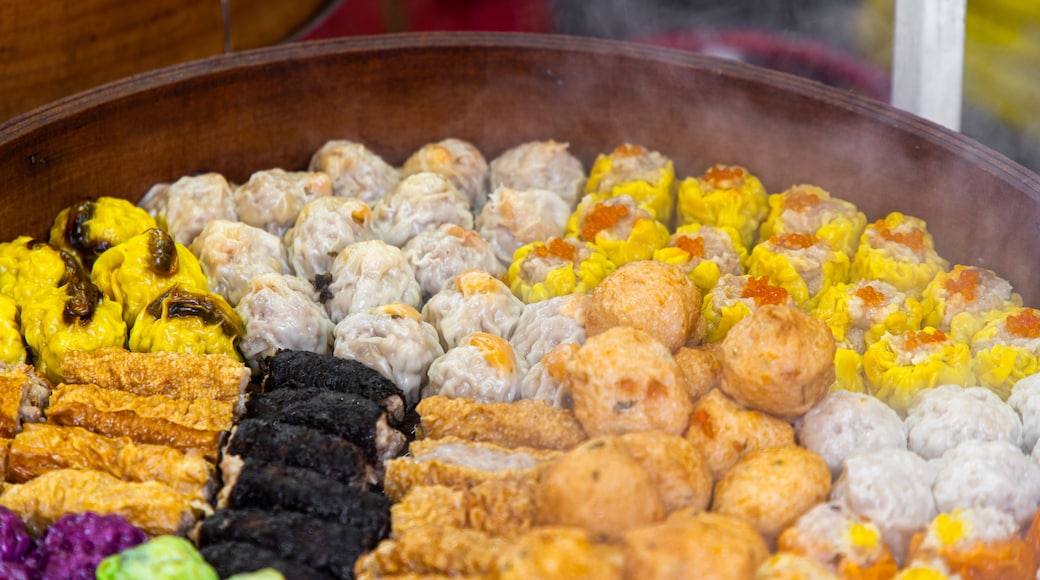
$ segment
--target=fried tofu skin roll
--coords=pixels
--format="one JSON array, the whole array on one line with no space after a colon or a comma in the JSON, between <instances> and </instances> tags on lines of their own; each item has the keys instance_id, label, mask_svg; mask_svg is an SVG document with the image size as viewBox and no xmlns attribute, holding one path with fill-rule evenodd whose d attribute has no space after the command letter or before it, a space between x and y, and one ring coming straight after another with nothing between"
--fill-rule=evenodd
<instances>
[{"instance_id":1,"label":"fried tofu skin roll","mask_svg":"<svg viewBox=\"0 0 1040 580\"><path fill-rule=\"evenodd\" d=\"M690 177L681 182L678 189L678 222L680 226L697 223L705 225L731 228L739 232L742 246L750 249L755 243L760 225L769 213L768 194L759 179L741 166L715 165L698 177Z\"/></svg>"},{"instance_id":2,"label":"fried tofu skin roll","mask_svg":"<svg viewBox=\"0 0 1040 580\"><path fill-rule=\"evenodd\" d=\"M833 197L826 190L812 185L801 184L793 186L781 193L770 195L768 200L770 211L760 229L760 239L767 239L777 234L792 233L811 234L825 239L835 251L851 256L855 254L861 236L866 226L866 217L851 202Z\"/></svg>"},{"instance_id":3,"label":"fried tofu skin roll","mask_svg":"<svg viewBox=\"0 0 1040 580\"><path fill-rule=\"evenodd\" d=\"M748 316L759 307L770 304L786 304L792 306L796 304L786 289L770 281L769 276L752 277L747 275L737 276L724 274L714 288L703 297L702 314L705 324L705 332L704 343L720 343L734 325Z\"/></svg>"},{"instance_id":4,"label":"fried tofu skin roll","mask_svg":"<svg viewBox=\"0 0 1040 580\"><path fill-rule=\"evenodd\" d=\"M168 446L135 443L128 437L106 437L78 427L68 427L42 423L29 425L13 439L8 456L7 479L15 483L23 483L48 472L63 469L91 469L107 473L124 481L133 482L158 481L185 495L204 502L212 484L213 468L198 452L185 453Z\"/></svg>"},{"instance_id":5,"label":"fried tofu skin roll","mask_svg":"<svg viewBox=\"0 0 1040 580\"><path fill-rule=\"evenodd\" d=\"M533 529L520 536L500 558L495 576L501 580L523 580L533 578L593 578L605 580L620 580L623 576L624 553L619 546L595 542L591 534L579 528L560 526L548 526Z\"/></svg>"},{"instance_id":6,"label":"fried tofu skin roll","mask_svg":"<svg viewBox=\"0 0 1040 580\"><path fill-rule=\"evenodd\" d=\"M424 231L407 242L401 250L413 268L415 277L421 289L423 301L427 301L432 296L453 285L457 276L464 272L474 270L482 271L497 279L503 279L506 269L499 261L492 246L476 232L453 224L444 224L436 228ZM512 260L512 253L510 253L506 265Z\"/></svg>"},{"instance_id":7,"label":"fried tofu skin roll","mask_svg":"<svg viewBox=\"0 0 1040 580\"><path fill-rule=\"evenodd\" d=\"M71 513L92 512L103 515L118 514L150 536L187 533L201 512L201 503L158 482L126 482L106 473L92 470L63 469L45 473L25 483L8 485L0 496L0 505L18 513L32 533L39 533L63 515Z\"/></svg>"},{"instance_id":8,"label":"fried tofu skin roll","mask_svg":"<svg viewBox=\"0 0 1040 580\"><path fill-rule=\"evenodd\" d=\"M880 529L868 520L854 513L846 506L839 502L820 503L803 514L796 522L781 533L778 540L778 550L805 556L841 578L851 580L864 580L876 578L891 578L899 569L891 552L882 540Z\"/></svg>"},{"instance_id":9,"label":"fried tofu skin roll","mask_svg":"<svg viewBox=\"0 0 1040 580\"><path fill-rule=\"evenodd\" d=\"M562 236L566 233L567 223L573 207L552 191L541 189L520 190L503 187L494 190L483 208L477 217L475 226L481 238L486 239L501 264L511 264L516 250L527 244Z\"/></svg>"},{"instance_id":10,"label":"fried tofu skin roll","mask_svg":"<svg viewBox=\"0 0 1040 580\"><path fill-rule=\"evenodd\" d=\"M656 482L647 469L628 452L624 443L617 438L597 438L584 443L548 464L540 474L535 488L536 522L540 525L556 525L573 526L585 529L597 540L619 540L626 531L659 522L666 514ZM626 498L622 503L617 498Z\"/></svg>"},{"instance_id":11,"label":"fried tofu skin roll","mask_svg":"<svg viewBox=\"0 0 1040 580\"><path fill-rule=\"evenodd\" d=\"M1003 399L1007 399L1015 383L1024 378L1040 371L1040 311L1030 308L1018 308L1007 311L984 326L971 340L971 350L980 384L989 388L995 392Z\"/></svg>"},{"instance_id":12,"label":"fried tofu skin roll","mask_svg":"<svg viewBox=\"0 0 1040 580\"><path fill-rule=\"evenodd\" d=\"M835 251L826 240L813 234L786 233L775 235L760 242L752 251L748 261L748 274L752 276L766 276L779 286L785 288L798 305L805 309L811 309L816 303L822 291L846 281L850 265L848 255Z\"/></svg>"},{"instance_id":13,"label":"fried tofu skin roll","mask_svg":"<svg viewBox=\"0 0 1040 580\"><path fill-rule=\"evenodd\" d=\"M472 333L482 332L509 340L524 310L524 303L512 294L507 285L487 272L478 270L465 270L454 277L452 284L431 297L422 308L423 319L438 329L442 347L446 350L458 345Z\"/></svg>"},{"instance_id":14,"label":"fried tofu skin roll","mask_svg":"<svg viewBox=\"0 0 1040 580\"><path fill-rule=\"evenodd\" d=\"M282 236L293 225L302 209L313 200L334 195L330 176L324 173L312 171L287 171L276 168L254 172L245 183L235 188L233 194L238 220L249 225L263 229L278 236Z\"/></svg>"},{"instance_id":15,"label":"fried tofu skin roll","mask_svg":"<svg viewBox=\"0 0 1040 580\"><path fill-rule=\"evenodd\" d=\"M1022 306L1022 297L1014 292L1010 283L992 271L984 268L957 264L948 272L939 272L925 289L921 305L924 312L923 324L948 332L959 342L968 342L987 323L1005 312Z\"/></svg>"},{"instance_id":16,"label":"fried tofu skin roll","mask_svg":"<svg viewBox=\"0 0 1040 580\"><path fill-rule=\"evenodd\" d=\"M677 266L693 281L703 295L713 288L722 274L741 275L745 273L744 269L748 256L747 251L741 243L739 233L727 227L703 226L699 224L689 224L678 228L671 237L668 246L654 251L653 259Z\"/></svg>"},{"instance_id":17,"label":"fried tofu skin roll","mask_svg":"<svg viewBox=\"0 0 1040 580\"><path fill-rule=\"evenodd\" d=\"M718 389L713 389L696 403L691 416L690 425L684 436L701 450L715 480L720 478L747 452L759 449L789 445L795 442L794 430L789 423L760 412L746 409L729 398Z\"/></svg>"},{"instance_id":18,"label":"fried tofu skin roll","mask_svg":"<svg viewBox=\"0 0 1040 580\"><path fill-rule=\"evenodd\" d=\"M244 393L252 373L237 359L218 354L195 354L180 352L136 353L121 348L110 347L88 351L70 350L62 360L62 371L68 384L90 384L143 396L161 395L175 399L212 399L236 403ZM190 367L191 373L183 372Z\"/></svg>"},{"instance_id":19,"label":"fried tofu skin roll","mask_svg":"<svg viewBox=\"0 0 1040 580\"><path fill-rule=\"evenodd\" d=\"M937 558L946 565L952 574L958 574L962 577L983 580L1024 580L1036 578L1037 566L1031 547L1019 534L1019 528L1013 517L999 510L987 508L969 509L940 514L930 523L926 531L918 534L912 539L909 558L911 563L918 560L927 562Z\"/></svg>"},{"instance_id":20,"label":"fried tofu skin roll","mask_svg":"<svg viewBox=\"0 0 1040 580\"><path fill-rule=\"evenodd\" d=\"M944 384L967 385L975 383L975 372L973 368L971 352L968 345L954 341L944 333L931 327L918 331L911 330L895 334L886 334L868 347L863 357L863 365L869 392L886 403L902 415L907 411L919 392Z\"/></svg>"},{"instance_id":21,"label":"fried tofu skin roll","mask_svg":"<svg viewBox=\"0 0 1040 580\"><path fill-rule=\"evenodd\" d=\"M588 294L609 274L617 267L600 248L575 238L564 238L554 237L542 242L537 242L523 246L516 251L507 272L507 281L513 293L527 305L555 297L578 293Z\"/></svg>"},{"instance_id":22,"label":"fried tofu skin roll","mask_svg":"<svg viewBox=\"0 0 1040 580\"><path fill-rule=\"evenodd\" d=\"M681 434L686 430L693 406L685 387L682 372L666 347L642 330L624 326L616 326L588 339L566 363L566 381L573 396L575 416L589 436L596 436L657 429L674 434Z\"/></svg>"},{"instance_id":23,"label":"fried tofu skin roll","mask_svg":"<svg viewBox=\"0 0 1040 580\"><path fill-rule=\"evenodd\" d=\"M865 229L852 262L849 278L852 283L861 280L878 280L886 282L913 298L919 298L929 283L938 273L947 269L949 263L935 252L933 239L923 220L892 211L888 216L869 225Z\"/></svg>"},{"instance_id":24,"label":"fried tofu skin roll","mask_svg":"<svg viewBox=\"0 0 1040 580\"><path fill-rule=\"evenodd\" d=\"M421 420L421 426L424 437L431 439L453 437L473 441L482 441L505 447L526 447L562 450L570 449L586 439L584 431L572 412L550 406L542 401L530 400L519 400L512 403L491 402L485 403L468 398L450 398L443 396L431 396L420 401L416 408Z\"/></svg>"},{"instance_id":25,"label":"fried tofu skin roll","mask_svg":"<svg viewBox=\"0 0 1040 580\"><path fill-rule=\"evenodd\" d=\"M594 290L586 315L586 331L589 336L597 335L612 327L625 326L637 328L648 333L673 353L688 342L699 343L701 331L701 295L697 288L682 272L678 267L659 261L641 261L627 263L605 278Z\"/></svg>"},{"instance_id":26,"label":"fried tofu skin roll","mask_svg":"<svg viewBox=\"0 0 1040 580\"><path fill-rule=\"evenodd\" d=\"M611 262L619 266L630 262L651 259L655 251L666 246L669 239L668 229L663 223L655 219L652 212L627 195L603 199L588 194L580 203L568 221L566 237L576 237L602 250Z\"/></svg>"},{"instance_id":27,"label":"fried tofu skin roll","mask_svg":"<svg viewBox=\"0 0 1040 580\"><path fill-rule=\"evenodd\" d=\"M165 222L167 231L172 234L176 242L189 246L211 220L237 221L237 217L232 189L226 178L220 174L211 172L198 175L184 176L169 185L158 184L150 189L138 205L154 216L158 222Z\"/></svg>"},{"instance_id":28,"label":"fried tofu skin roll","mask_svg":"<svg viewBox=\"0 0 1040 580\"><path fill-rule=\"evenodd\" d=\"M332 180L333 194L338 197L356 198L368 204L373 204L392 190L400 180L400 172L363 144L341 139L328 140L312 155L308 167L310 171L318 171L326 173Z\"/></svg>"},{"instance_id":29,"label":"fried tofu skin roll","mask_svg":"<svg viewBox=\"0 0 1040 580\"><path fill-rule=\"evenodd\" d=\"M644 431L625 434L617 437L625 451L650 474L656 486L666 513L672 513L682 509L704 510L709 506L713 483L712 473L706 458L697 445L682 437L657 431Z\"/></svg>"},{"instance_id":30,"label":"fried tofu skin roll","mask_svg":"<svg viewBox=\"0 0 1040 580\"><path fill-rule=\"evenodd\" d=\"M428 172L438 175L448 180L457 190L463 194L472 208L479 210L486 202L488 194L487 183L489 168L485 157L472 143L454 138L449 138L438 142L426 144L410 156L403 165L401 174L404 179L419 173Z\"/></svg>"},{"instance_id":31,"label":"fried tofu skin roll","mask_svg":"<svg viewBox=\"0 0 1040 580\"><path fill-rule=\"evenodd\" d=\"M421 485L443 485L455 488L468 488L489 480L516 480L533 481L548 462L560 456L562 452L529 448L509 448L482 442L465 441L456 437L446 437L437 440L427 439L413 441L409 448L409 454L386 462L386 474L384 482L384 491L393 501L398 501L413 487Z\"/></svg>"},{"instance_id":32,"label":"fried tofu skin roll","mask_svg":"<svg viewBox=\"0 0 1040 580\"><path fill-rule=\"evenodd\" d=\"M487 576L497 569L500 557L509 547L513 541L486 535L478 531L441 525L433 525L413 528L391 539L384 540L375 549L359 557L354 569L355 578L362 579L392 578L397 575L446 576Z\"/></svg>"},{"instance_id":33,"label":"fried tofu skin roll","mask_svg":"<svg viewBox=\"0 0 1040 580\"><path fill-rule=\"evenodd\" d=\"M580 160L568 151L569 144L548 140L527 142L507 150L491 161L489 165L490 190L494 191L501 187L506 187L520 190L531 189L542 189L551 191L557 195L572 209L583 194L586 177L584 167Z\"/></svg>"},{"instance_id":34,"label":"fried tofu skin roll","mask_svg":"<svg viewBox=\"0 0 1040 580\"><path fill-rule=\"evenodd\" d=\"M769 549L759 533L746 521L724 514L684 510L672 515L665 522L631 531L624 536L625 577L653 579L712 579L753 578L756 570L769 556Z\"/></svg>"},{"instance_id":35,"label":"fried tofu skin roll","mask_svg":"<svg viewBox=\"0 0 1040 580\"><path fill-rule=\"evenodd\" d=\"M96 259L107 250L153 228L159 228L156 220L146 211L135 206L125 199L103 196L96 199L77 202L65 208L56 216L49 233L49 241L52 246L71 255L88 272Z\"/></svg>"},{"instance_id":36,"label":"fried tofu skin roll","mask_svg":"<svg viewBox=\"0 0 1040 580\"><path fill-rule=\"evenodd\" d=\"M196 292L178 285L174 285L141 310L130 329L127 344L130 350L136 352L186 352L194 354L219 354L241 361L237 346L244 333L243 321L222 295L210 292Z\"/></svg>"},{"instance_id":37,"label":"fried tofu skin roll","mask_svg":"<svg viewBox=\"0 0 1040 580\"><path fill-rule=\"evenodd\" d=\"M789 445L756 450L746 453L716 484L712 501L712 510L744 519L751 523L772 546L781 532L796 522L804 513L828 497L831 487L831 473L825 461L820 455L796 445Z\"/></svg>"},{"instance_id":38,"label":"fried tofu skin roll","mask_svg":"<svg viewBox=\"0 0 1040 580\"><path fill-rule=\"evenodd\" d=\"M636 145L626 143L620 145L607 155L600 154L594 162L585 185L585 192L599 199L623 196L629 196L638 203L650 209L653 218L664 224L671 223L675 198L675 175L673 161L658 152Z\"/></svg>"},{"instance_id":39,"label":"fried tofu skin roll","mask_svg":"<svg viewBox=\"0 0 1040 580\"><path fill-rule=\"evenodd\" d=\"M352 197L320 197L304 206L290 228L282 237L289 261L295 274L315 284L330 272L337 257L346 247L358 242L374 240L377 236L372 209L363 201Z\"/></svg>"},{"instance_id":40,"label":"fried tofu skin roll","mask_svg":"<svg viewBox=\"0 0 1040 580\"><path fill-rule=\"evenodd\" d=\"M33 367L23 364L18 364L10 367L0 365L0 438L11 439L27 424L45 421L44 413L49 403L52 386L46 379L38 374Z\"/></svg>"},{"instance_id":41,"label":"fried tofu skin roll","mask_svg":"<svg viewBox=\"0 0 1040 580\"><path fill-rule=\"evenodd\" d=\"M823 397L834 382L834 364L835 345L832 335L824 323L794 307L783 305L764 305L733 327L722 342L722 369L720 386L722 391L744 406L788 419L793 419L805 413Z\"/></svg>"},{"instance_id":42,"label":"fried tofu skin roll","mask_svg":"<svg viewBox=\"0 0 1040 580\"><path fill-rule=\"evenodd\" d=\"M430 525L445 525L476 530L489 535L508 538L515 537L532 527L535 517L533 481L517 480L489 480L468 488L455 488L439 485L422 485L414 487L399 501L390 508L393 534L397 536L413 528Z\"/></svg>"}]
</instances>

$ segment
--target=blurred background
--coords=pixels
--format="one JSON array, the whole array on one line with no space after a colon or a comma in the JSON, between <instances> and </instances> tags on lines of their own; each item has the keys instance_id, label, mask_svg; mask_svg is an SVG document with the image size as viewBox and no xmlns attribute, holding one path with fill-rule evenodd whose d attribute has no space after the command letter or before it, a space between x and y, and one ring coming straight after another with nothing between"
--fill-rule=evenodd
<instances>
[{"instance_id":1,"label":"blurred background","mask_svg":"<svg viewBox=\"0 0 1040 580\"><path fill-rule=\"evenodd\" d=\"M643 0L154 0L138 3L96 0L68 3L10 0L0 3L0 122L64 96L140 72L216 54L245 50L286 42L302 42L349 36L421 31L512 31L565 34L628 40L731 58L801 76L882 101L889 101L892 52L894 0ZM1040 173L1040 0L968 0L962 132Z\"/></svg>"}]
</instances>

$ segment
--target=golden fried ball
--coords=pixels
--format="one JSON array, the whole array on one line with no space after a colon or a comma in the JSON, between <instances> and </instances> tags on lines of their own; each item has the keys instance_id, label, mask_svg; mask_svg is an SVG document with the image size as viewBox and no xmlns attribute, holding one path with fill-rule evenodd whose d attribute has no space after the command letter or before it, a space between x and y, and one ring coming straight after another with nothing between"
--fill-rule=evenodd
<instances>
[{"instance_id":1,"label":"golden fried ball","mask_svg":"<svg viewBox=\"0 0 1040 580\"><path fill-rule=\"evenodd\" d=\"M712 473L704 456L697 446L680 436L658 431L632 432L619 437L621 443L630 456L646 469L655 482L666 512L670 513L685 508L706 509L710 501L713 483Z\"/></svg>"},{"instance_id":2,"label":"golden fried ball","mask_svg":"<svg viewBox=\"0 0 1040 580\"><path fill-rule=\"evenodd\" d=\"M583 443L550 464L541 473L535 488L535 522L539 525L553 525L576 526L588 530L597 539L616 539L629 530L659 521L665 516L664 508L653 478L640 464L629 455L618 440L611 438L599 438Z\"/></svg>"},{"instance_id":3,"label":"golden fried ball","mask_svg":"<svg viewBox=\"0 0 1040 580\"><path fill-rule=\"evenodd\" d=\"M508 548L499 561L496 579L501 580L531 580L545 578L593 578L607 580L622 578L623 566L623 553L618 546L594 542L589 532L581 528L560 526L547 526L533 529L523 534Z\"/></svg>"},{"instance_id":4,"label":"golden fried ball","mask_svg":"<svg viewBox=\"0 0 1040 580\"><path fill-rule=\"evenodd\" d=\"M683 510L668 518L667 522L631 531L624 538L626 577L644 580L669 579L749 579L754 577L755 570L770 555L767 545L751 525L740 519L721 514Z\"/></svg>"},{"instance_id":5,"label":"golden fried ball","mask_svg":"<svg viewBox=\"0 0 1040 580\"><path fill-rule=\"evenodd\" d=\"M686 389L692 400L696 401L719 385L721 366L721 346L717 342L693 347L684 346L678 349L673 355L682 372Z\"/></svg>"},{"instance_id":6,"label":"golden fried ball","mask_svg":"<svg viewBox=\"0 0 1040 580\"><path fill-rule=\"evenodd\" d=\"M621 326L632 326L648 332L664 345L672 353L690 340L699 341L704 335L697 336L701 309L701 294L690 279L676 266L658 261L640 261L627 263L609 275L594 289L586 316L586 331L589 336L597 335L612 327Z\"/></svg>"},{"instance_id":7,"label":"golden fried ball","mask_svg":"<svg viewBox=\"0 0 1040 580\"><path fill-rule=\"evenodd\" d=\"M795 444L795 431L789 423L757 411L748 410L731 400L718 389L714 389L696 403L691 418L685 437L702 451L712 472L713 478L717 480L736 463L746 452L759 449Z\"/></svg>"},{"instance_id":8,"label":"golden fried ball","mask_svg":"<svg viewBox=\"0 0 1040 580\"><path fill-rule=\"evenodd\" d=\"M834 366L835 342L826 324L794 306L784 305L764 305L734 326L722 342L721 389L729 396L744 406L788 419L794 419L806 412L825 395L835 379Z\"/></svg>"},{"instance_id":9,"label":"golden fried ball","mask_svg":"<svg viewBox=\"0 0 1040 580\"><path fill-rule=\"evenodd\" d=\"M692 409L692 403L683 383L681 371L668 350L648 333L632 327L614 327L588 339L572 356L565 366L565 385L571 389L575 416L589 436L620 434L633 431L658 430L681 435L686 429Z\"/></svg>"},{"instance_id":10,"label":"golden fried ball","mask_svg":"<svg viewBox=\"0 0 1040 580\"><path fill-rule=\"evenodd\" d=\"M827 498L831 485L831 474L826 462L820 455L796 445L788 445L749 452L718 481L715 487L712 510L744 519L751 523L771 545L785 528L795 523L800 516Z\"/></svg>"}]
</instances>

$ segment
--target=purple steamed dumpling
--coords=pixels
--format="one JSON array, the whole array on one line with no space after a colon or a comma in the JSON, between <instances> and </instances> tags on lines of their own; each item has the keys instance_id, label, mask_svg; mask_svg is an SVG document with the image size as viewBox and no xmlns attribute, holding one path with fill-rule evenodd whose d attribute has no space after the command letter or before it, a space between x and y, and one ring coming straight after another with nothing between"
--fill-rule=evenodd
<instances>
[{"instance_id":1,"label":"purple steamed dumpling","mask_svg":"<svg viewBox=\"0 0 1040 580\"><path fill-rule=\"evenodd\" d=\"M38 540L38 548L31 559L35 569L41 579L93 579L97 565L106 557L120 552L144 542L147 538L144 532L128 523L123 517L114 514L104 515L87 512L80 514L68 514L55 521Z\"/></svg>"}]
</instances>

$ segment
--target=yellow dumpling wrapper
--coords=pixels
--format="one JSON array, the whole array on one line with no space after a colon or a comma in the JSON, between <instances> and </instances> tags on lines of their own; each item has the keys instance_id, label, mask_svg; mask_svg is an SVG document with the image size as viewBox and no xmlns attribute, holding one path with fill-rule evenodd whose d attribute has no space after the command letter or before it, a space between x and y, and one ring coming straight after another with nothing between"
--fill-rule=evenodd
<instances>
[{"instance_id":1,"label":"yellow dumpling wrapper","mask_svg":"<svg viewBox=\"0 0 1040 580\"><path fill-rule=\"evenodd\" d=\"M777 234L790 233L798 233L813 234L827 241L835 251L843 252L850 256L854 255L867 222L865 214L859 211L851 202L833 197L824 189L811 185L796 185L781 193L770 195L768 199L769 213L762 223L760 230L760 239L767 239ZM816 211L823 213L819 227L810 230L793 228L784 220L785 212L809 212Z\"/></svg>"},{"instance_id":2,"label":"yellow dumpling wrapper","mask_svg":"<svg viewBox=\"0 0 1040 580\"><path fill-rule=\"evenodd\" d=\"M987 387L1006 400L1016 382L1027 376L1040 372L1040 362L1037 357L1040 352L1040 317L1035 309L1028 308L1015 308L987 323L971 340L979 384Z\"/></svg>"},{"instance_id":3,"label":"yellow dumpling wrapper","mask_svg":"<svg viewBox=\"0 0 1040 580\"><path fill-rule=\"evenodd\" d=\"M729 301L723 297L723 284L718 284L704 296L701 309L706 326L705 343L714 343L721 342L733 326L751 314L753 306L764 304L790 303L791 299L786 290L771 283L767 277L754 278L749 276L733 277L734 278L744 278L746 282L740 299L724 304ZM725 274L723 278L730 279Z\"/></svg>"},{"instance_id":4,"label":"yellow dumpling wrapper","mask_svg":"<svg viewBox=\"0 0 1040 580\"><path fill-rule=\"evenodd\" d=\"M186 246L175 242L169 234L159 229L152 229L108 250L95 261L92 271L92 280L110 298L122 304L124 319L131 326L141 310L175 284L197 292L208 292L208 283L198 260Z\"/></svg>"},{"instance_id":5,"label":"yellow dumpling wrapper","mask_svg":"<svg viewBox=\"0 0 1040 580\"><path fill-rule=\"evenodd\" d=\"M46 243L34 239L28 236L21 236L10 242L0 243L0 294L12 297L17 304L21 305L31 300L40 293L54 289L64 284L68 275L68 266L60 251Z\"/></svg>"},{"instance_id":6,"label":"yellow dumpling wrapper","mask_svg":"<svg viewBox=\"0 0 1040 580\"><path fill-rule=\"evenodd\" d=\"M741 167L714 166L700 178L689 177L680 183L677 196L678 226L696 223L724 227L731 227L740 233L741 243L747 249L754 245L760 225L768 213L768 194L759 179Z\"/></svg>"},{"instance_id":7,"label":"yellow dumpling wrapper","mask_svg":"<svg viewBox=\"0 0 1040 580\"><path fill-rule=\"evenodd\" d=\"M691 248L681 243L677 245L670 245L654 251L653 259L674 265L685 271L688 277L698 288L704 297L717 283L723 273L719 264L704 256L703 243L699 247ZM747 251L740 242L739 233L732 228L719 228L729 236L732 250L735 255L739 265L739 271L735 274L743 274L748 257ZM690 224L678 228L675 232L676 236L683 234L695 235L703 226L699 224ZM702 260L690 269L689 264L695 260Z\"/></svg>"},{"instance_id":8,"label":"yellow dumpling wrapper","mask_svg":"<svg viewBox=\"0 0 1040 580\"><path fill-rule=\"evenodd\" d=\"M842 390L860 393L867 393L863 370L863 356L854 350L843 348L837 348L834 359L835 371L835 381L830 390L831 392Z\"/></svg>"},{"instance_id":9,"label":"yellow dumpling wrapper","mask_svg":"<svg viewBox=\"0 0 1040 580\"><path fill-rule=\"evenodd\" d=\"M609 175L615 170L615 158L629 156L656 155L641 147L632 145L622 145L609 155L599 154L591 168L585 187L585 193L595 195L599 199L628 195L650 211L655 219L666 224L671 222L675 201L675 175L673 162L657 155L664 164L656 169L654 178L613 183L606 192L604 183Z\"/></svg>"},{"instance_id":10,"label":"yellow dumpling wrapper","mask_svg":"<svg viewBox=\"0 0 1040 580\"><path fill-rule=\"evenodd\" d=\"M624 240L613 239L603 232L598 233L591 243L605 254L608 260L616 266L620 266L631 262L649 260L653 258L654 251L664 247L668 242L670 235L668 229L661 223L653 219L644 218L636 221L629 236Z\"/></svg>"},{"instance_id":11,"label":"yellow dumpling wrapper","mask_svg":"<svg viewBox=\"0 0 1040 580\"><path fill-rule=\"evenodd\" d=\"M135 236L158 226L154 218L145 210L124 199L104 196L94 200L84 200L65 208L56 216L49 234L49 241L55 248L68 252L88 271L97 257L106 250L124 242Z\"/></svg>"},{"instance_id":12,"label":"yellow dumpling wrapper","mask_svg":"<svg viewBox=\"0 0 1040 580\"><path fill-rule=\"evenodd\" d=\"M175 285L140 311L130 331L128 343L129 350L136 352L181 352L193 354L222 354L242 361L236 347L243 334L243 324L239 316L221 295L209 292L195 292Z\"/></svg>"},{"instance_id":13,"label":"yellow dumpling wrapper","mask_svg":"<svg viewBox=\"0 0 1040 580\"><path fill-rule=\"evenodd\" d=\"M514 253L514 260L507 272L507 282L512 292L526 304L542 301L549 298L577 293L590 293L608 275L616 269L614 263L610 261L602 250L590 244L582 242L589 252L588 257L575 263L572 256L569 262L549 271L544 280L534 282L523 279L522 272L524 263L532 253L538 254L544 252L553 253L558 244L570 244L559 238L553 238L545 242L537 242L523 246Z\"/></svg>"},{"instance_id":14,"label":"yellow dumpling wrapper","mask_svg":"<svg viewBox=\"0 0 1040 580\"><path fill-rule=\"evenodd\" d=\"M804 309L812 308L818 295L832 286L846 282L850 268L850 262L848 256L842 252L835 252L827 246L831 258L823 262L820 268L822 275L820 290L813 292L799 271L813 268L810 258L802 252L793 250L788 253L776 253L766 244L760 243L752 251L748 261L748 274L752 276L768 276L772 283L787 290L798 306ZM782 234L778 237L801 237L803 234ZM811 240L819 240L815 236L804 235Z\"/></svg>"},{"instance_id":15,"label":"yellow dumpling wrapper","mask_svg":"<svg viewBox=\"0 0 1040 580\"><path fill-rule=\"evenodd\" d=\"M919 298L929 283L938 273L946 270L950 264L935 252L932 237L924 228L924 222L916 218L910 218L898 212L893 212L883 219L867 227L862 236L851 266L849 280L853 282L861 280L879 280L884 281L915 298ZM873 248L869 241L872 231L879 232L881 236L901 240L906 248L922 258L919 262L899 259L884 248ZM919 224L917 228L906 234L895 230L906 223Z\"/></svg>"},{"instance_id":16,"label":"yellow dumpling wrapper","mask_svg":"<svg viewBox=\"0 0 1040 580\"><path fill-rule=\"evenodd\" d=\"M26 362L26 351L22 336L18 319L18 308L13 298L0 294L0 363L11 365Z\"/></svg>"},{"instance_id":17,"label":"yellow dumpling wrapper","mask_svg":"<svg viewBox=\"0 0 1040 580\"><path fill-rule=\"evenodd\" d=\"M108 299L87 281L75 281L65 286L47 291L22 307L21 316L21 329L36 368L54 384L62 382L61 363L67 350L92 351L102 347L123 347L126 341L126 325L122 317L122 308L120 304Z\"/></svg>"},{"instance_id":18,"label":"yellow dumpling wrapper","mask_svg":"<svg viewBox=\"0 0 1040 580\"><path fill-rule=\"evenodd\" d=\"M863 367L870 393L880 399L901 414L905 414L919 392L944 384L975 385L975 375L970 348L967 344L954 341L938 330L927 327L920 331L911 331L895 335L889 334L867 347L863 357ZM908 356L893 343L897 340L912 341L919 344L928 344L929 352L913 357L919 362L900 362Z\"/></svg>"},{"instance_id":19,"label":"yellow dumpling wrapper","mask_svg":"<svg viewBox=\"0 0 1040 580\"><path fill-rule=\"evenodd\" d=\"M666 226L654 219L650 210L633 199L626 196L604 199L594 195L586 195L568 220L566 237L575 237L594 246L603 251L609 261L618 267L627 263L652 259L655 250L665 247L669 242L670 234ZM618 224L631 222L630 230L624 239L619 239Z\"/></svg>"},{"instance_id":20,"label":"yellow dumpling wrapper","mask_svg":"<svg viewBox=\"0 0 1040 580\"><path fill-rule=\"evenodd\" d=\"M857 284L841 283L830 287L821 292L814 307L810 311L812 315L826 323L839 346L855 347L854 351L878 340L887 333L897 334L912 330L921 330L922 311L920 302L911 298L906 298L898 309L888 314L880 321L863 330L863 346L854 345L852 336L853 318L849 302Z\"/></svg>"},{"instance_id":21,"label":"yellow dumpling wrapper","mask_svg":"<svg viewBox=\"0 0 1040 580\"><path fill-rule=\"evenodd\" d=\"M925 313L924 324L945 330L958 341L969 343L972 339L985 325L1008 311L1022 306L1023 301L1020 295L1013 292L1009 283L988 270L957 264L948 272L939 272L924 290L921 303ZM970 302L969 308L950 317L948 327L943 323L947 316L948 304L955 296L957 300ZM989 286L990 296L977 296L980 291L985 292Z\"/></svg>"}]
</instances>

